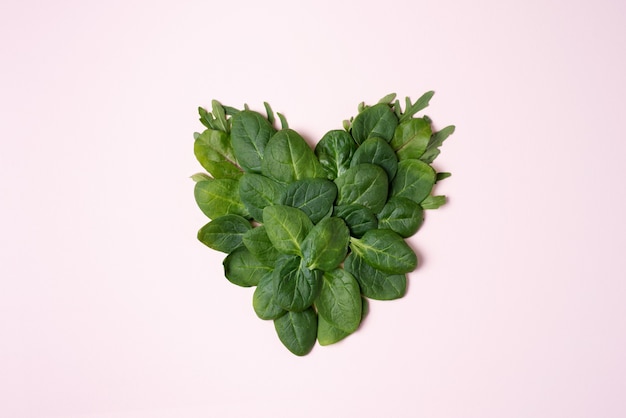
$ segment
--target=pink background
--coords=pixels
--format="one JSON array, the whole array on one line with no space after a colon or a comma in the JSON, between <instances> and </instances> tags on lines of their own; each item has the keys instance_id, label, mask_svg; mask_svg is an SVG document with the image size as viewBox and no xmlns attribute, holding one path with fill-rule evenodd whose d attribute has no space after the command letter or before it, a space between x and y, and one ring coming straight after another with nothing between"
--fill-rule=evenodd
<instances>
[{"instance_id":1,"label":"pink background","mask_svg":"<svg viewBox=\"0 0 626 418\"><path fill-rule=\"evenodd\" d=\"M332 417L626 417L626 186L626 140L623 127L626 91L626 3L618 0L578 1L335 1L291 2L35 1L0 1L0 416L9 418ZM397 302L372 302L370 315L358 333L334 347L316 347L309 356L298 359L281 346L271 323L257 319L251 307L252 290L235 287L221 276L222 255L202 246L194 236L206 220L194 203L190 175L201 170L192 155L193 132L201 129L195 109L215 98L226 104L260 109L266 100L312 143L355 113L359 101L372 103L391 91L416 98L430 88L437 92L427 112L439 127L455 123L457 131L444 146L436 167L454 174L437 189L450 197L448 206L429 213L423 229L411 241L421 257L421 265L410 277L409 294Z\"/></svg>"}]
</instances>

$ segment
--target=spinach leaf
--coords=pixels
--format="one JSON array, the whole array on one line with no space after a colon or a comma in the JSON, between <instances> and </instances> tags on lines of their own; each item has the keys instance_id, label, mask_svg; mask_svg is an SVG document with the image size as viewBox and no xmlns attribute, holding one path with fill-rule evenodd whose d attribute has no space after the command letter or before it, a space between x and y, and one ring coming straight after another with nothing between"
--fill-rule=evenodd
<instances>
[{"instance_id":1,"label":"spinach leaf","mask_svg":"<svg viewBox=\"0 0 626 418\"><path fill-rule=\"evenodd\" d=\"M334 270L344 259L346 255L350 238L350 233L348 228L343 220L337 217L330 217L322 220L316 225L312 229L303 242L301 247L304 260L308 268L326 271Z\"/></svg>"},{"instance_id":2,"label":"spinach leaf","mask_svg":"<svg viewBox=\"0 0 626 418\"><path fill-rule=\"evenodd\" d=\"M317 339L321 346L327 346L339 342L351 334L340 329L332 325L320 315L318 315L318 322ZM361 297L361 323L366 316L368 311L368 302L365 297Z\"/></svg>"},{"instance_id":3,"label":"spinach leaf","mask_svg":"<svg viewBox=\"0 0 626 418\"><path fill-rule=\"evenodd\" d=\"M390 229L397 233L401 236L405 238L409 237L416 233L422 223L424 218L422 206L412 200L400 197L392 197L387 202L385 206L378 215L378 227L381 229Z\"/></svg>"},{"instance_id":4,"label":"spinach leaf","mask_svg":"<svg viewBox=\"0 0 626 418\"><path fill-rule=\"evenodd\" d=\"M337 196L337 187L332 181L325 179L317 178L319 179L306 179L295 181L288 185L281 199L282 204L300 209L310 218L313 223L317 223L332 212L333 204Z\"/></svg>"},{"instance_id":5,"label":"spinach leaf","mask_svg":"<svg viewBox=\"0 0 626 418\"><path fill-rule=\"evenodd\" d=\"M265 320L275 319L283 315L286 311L275 302L276 288L276 284L273 274L267 274L261 278L253 294L253 308L258 317Z\"/></svg>"},{"instance_id":6,"label":"spinach leaf","mask_svg":"<svg viewBox=\"0 0 626 418\"><path fill-rule=\"evenodd\" d=\"M399 160L414 159L420 159L426 150L432 134L431 126L424 118L419 119L411 119L398 125L395 131L394 136L390 144L397 154Z\"/></svg>"},{"instance_id":7,"label":"spinach leaf","mask_svg":"<svg viewBox=\"0 0 626 418\"><path fill-rule=\"evenodd\" d=\"M300 209L282 205L266 206L263 213L267 235L274 246L278 251L286 254L301 255L301 244L312 228L313 224L306 214Z\"/></svg>"},{"instance_id":8,"label":"spinach leaf","mask_svg":"<svg viewBox=\"0 0 626 418\"><path fill-rule=\"evenodd\" d=\"M351 125L351 133L355 141L360 145L367 139L371 137L380 137L389 142L393 136L395 130L398 123L398 118L388 104L380 103L373 106L365 108L362 112L357 115Z\"/></svg>"},{"instance_id":9,"label":"spinach leaf","mask_svg":"<svg viewBox=\"0 0 626 418\"><path fill-rule=\"evenodd\" d=\"M263 209L267 206L275 204L279 202L285 185L280 184L269 178L259 174L245 173L241 178L239 182L239 192L241 200L253 218L260 222L263 222Z\"/></svg>"},{"instance_id":10,"label":"spinach leaf","mask_svg":"<svg viewBox=\"0 0 626 418\"><path fill-rule=\"evenodd\" d=\"M290 257L281 259L273 273L273 278L276 287L275 302L284 309L290 311L302 311L311 306L319 294L322 287L322 272L318 270L312 270L306 267L302 259L296 255Z\"/></svg>"},{"instance_id":11,"label":"spinach leaf","mask_svg":"<svg viewBox=\"0 0 626 418\"><path fill-rule=\"evenodd\" d=\"M249 221L238 215L224 215L213 220L201 228L198 233L198 239L207 246L220 252L230 253L243 244L243 237L246 232L252 229Z\"/></svg>"},{"instance_id":12,"label":"spinach leaf","mask_svg":"<svg viewBox=\"0 0 626 418\"><path fill-rule=\"evenodd\" d=\"M296 131L289 129L283 129L274 134L266 145L262 167L262 174L279 182L284 183L288 183L307 178L325 178L325 173L321 165L312 150L300 135Z\"/></svg>"},{"instance_id":13,"label":"spinach leaf","mask_svg":"<svg viewBox=\"0 0 626 418\"><path fill-rule=\"evenodd\" d=\"M349 168L353 156L357 149L357 145L351 135L345 131L339 130L333 130L326 133L317 144L315 148L315 153L319 160L329 179L333 180L345 172Z\"/></svg>"},{"instance_id":14,"label":"spinach leaf","mask_svg":"<svg viewBox=\"0 0 626 418\"><path fill-rule=\"evenodd\" d=\"M428 210L433 209L437 209L446 203L446 196L440 195L436 196L429 196L422 201L421 203L421 207Z\"/></svg>"},{"instance_id":15,"label":"spinach leaf","mask_svg":"<svg viewBox=\"0 0 626 418\"><path fill-rule=\"evenodd\" d=\"M354 332L359 326L361 319L361 310L362 306L360 289L357 280L349 273L343 269L337 269L323 274L323 283L321 291L315 304L319 316L325 319L328 323L337 328L348 333Z\"/></svg>"},{"instance_id":16,"label":"spinach leaf","mask_svg":"<svg viewBox=\"0 0 626 418\"><path fill-rule=\"evenodd\" d=\"M224 259L223 263L225 275L228 280L234 284L244 287L256 286L264 276L272 273L272 269L262 264L244 247L239 247L231 253Z\"/></svg>"},{"instance_id":17,"label":"spinach leaf","mask_svg":"<svg viewBox=\"0 0 626 418\"><path fill-rule=\"evenodd\" d=\"M204 181L200 181L195 184L194 193L195 199L202 212L211 219L214 219L224 215L233 214L248 217L249 213L242 202L238 193L239 183L237 180L229 179L211 179Z\"/></svg>"},{"instance_id":18,"label":"spinach leaf","mask_svg":"<svg viewBox=\"0 0 626 418\"><path fill-rule=\"evenodd\" d=\"M398 159L392 147L384 140L380 138L369 138L362 143L355 153L351 162L351 167L353 167L364 163L368 163L377 165L384 169L389 180L393 179L397 171Z\"/></svg>"},{"instance_id":19,"label":"spinach leaf","mask_svg":"<svg viewBox=\"0 0 626 418\"><path fill-rule=\"evenodd\" d=\"M389 274L399 274L411 272L417 267L417 258L415 254L400 235L388 229L369 230L359 239L352 237L350 247L354 253L361 257L369 264L373 267Z\"/></svg>"},{"instance_id":20,"label":"spinach leaf","mask_svg":"<svg viewBox=\"0 0 626 418\"><path fill-rule=\"evenodd\" d=\"M243 243L248 250L263 264L270 267L274 267L278 258L281 254L273 245L267 234L264 224L247 231L242 237Z\"/></svg>"},{"instance_id":21,"label":"spinach leaf","mask_svg":"<svg viewBox=\"0 0 626 418\"><path fill-rule=\"evenodd\" d=\"M274 320L275 329L280 340L286 348L294 354L299 356L303 356L309 353L315 345L317 330L317 315L313 309L310 308L301 312L288 312L284 315Z\"/></svg>"},{"instance_id":22,"label":"spinach leaf","mask_svg":"<svg viewBox=\"0 0 626 418\"><path fill-rule=\"evenodd\" d=\"M419 160L413 159L399 161L398 167L398 171L391 184L391 196L407 198L417 203L421 203L430 193L435 183L435 171L431 166Z\"/></svg>"},{"instance_id":23,"label":"spinach leaf","mask_svg":"<svg viewBox=\"0 0 626 418\"><path fill-rule=\"evenodd\" d=\"M378 228L378 220L376 214L368 208L358 204L351 204L347 205L339 205L334 208L333 216L343 219L349 229L352 236L359 238L369 230Z\"/></svg>"},{"instance_id":24,"label":"spinach leaf","mask_svg":"<svg viewBox=\"0 0 626 418\"><path fill-rule=\"evenodd\" d=\"M260 113L248 110L243 110L232 116L231 140L233 149L239 164L246 172L260 173L265 148L270 138L277 131L267 119L263 117Z\"/></svg>"},{"instance_id":25,"label":"spinach leaf","mask_svg":"<svg viewBox=\"0 0 626 418\"><path fill-rule=\"evenodd\" d=\"M202 133L197 135L194 144L194 153L197 159L204 168L215 178L228 178L237 179L242 173L237 163L230 141L230 137L224 132L216 130L208 129Z\"/></svg>"},{"instance_id":26,"label":"spinach leaf","mask_svg":"<svg viewBox=\"0 0 626 418\"><path fill-rule=\"evenodd\" d=\"M383 207L387 199L388 189L388 178L384 170L379 166L372 164L360 164L350 168L335 180L338 190L338 196L337 201L338 205L353 204L359 204L371 209L374 213L378 213Z\"/></svg>"},{"instance_id":27,"label":"spinach leaf","mask_svg":"<svg viewBox=\"0 0 626 418\"><path fill-rule=\"evenodd\" d=\"M376 269L370 265L360 256L355 253L351 253L346 259L344 263L345 270L353 275L358 282L363 296L377 300L391 300L403 297L406 292L407 285L405 274L388 274Z\"/></svg>"}]
</instances>

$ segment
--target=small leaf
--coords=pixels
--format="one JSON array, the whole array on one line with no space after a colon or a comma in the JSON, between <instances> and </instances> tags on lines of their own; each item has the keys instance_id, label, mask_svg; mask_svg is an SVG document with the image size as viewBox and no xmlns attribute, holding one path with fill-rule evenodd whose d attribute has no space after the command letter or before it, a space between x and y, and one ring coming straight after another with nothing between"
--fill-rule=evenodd
<instances>
[{"instance_id":1,"label":"small leaf","mask_svg":"<svg viewBox=\"0 0 626 418\"><path fill-rule=\"evenodd\" d=\"M265 265L273 268L281 254L273 245L267 234L266 229L264 225L261 225L246 232L243 236L243 243L246 247L259 261Z\"/></svg>"},{"instance_id":2,"label":"small leaf","mask_svg":"<svg viewBox=\"0 0 626 418\"><path fill-rule=\"evenodd\" d=\"M265 148L270 138L276 131L269 121L263 117L260 113L248 110L243 110L232 117L231 142L239 165L247 172L260 173Z\"/></svg>"},{"instance_id":3,"label":"small leaf","mask_svg":"<svg viewBox=\"0 0 626 418\"><path fill-rule=\"evenodd\" d=\"M377 102L380 104L390 104L394 101L396 97L396 93L390 93L382 98Z\"/></svg>"},{"instance_id":4,"label":"small leaf","mask_svg":"<svg viewBox=\"0 0 626 418\"><path fill-rule=\"evenodd\" d=\"M389 142L393 136L396 127L398 123L397 117L388 104L381 103L365 109L356 116L352 124L351 133L357 144L361 144L367 139L371 137L380 137Z\"/></svg>"},{"instance_id":5,"label":"small leaf","mask_svg":"<svg viewBox=\"0 0 626 418\"><path fill-rule=\"evenodd\" d=\"M279 203L284 190L284 185L280 184L269 178L259 174L249 173L245 173L241 178L239 182L239 193L243 203L253 218L260 222L263 222L263 209L267 206L273 205Z\"/></svg>"},{"instance_id":6,"label":"small leaf","mask_svg":"<svg viewBox=\"0 0 626 418\"><path fill-rule=\"evenodd\" d=\"M308 268L326 271L335 270L344 259L346 255L350 238L350 233L348 228L342 219L335 217L322 219L317 225L316 224L301 245L303 257Z\"/></svg>"},{"instance_id":7,"label":"small leaf","mask_svg":"<svg viewBox=\"0 0 626 418\"><path fill-rule=\"evenodd\" d=\"M361 319L361 313L362 305L359 284L353 276L343 269L337 269L330 272L325 272L323 276L323 282L322 289L315 304L319 316L323 318L333 326L345 332L350 333L354 332L359 326Z\"/></svg>"},{"instance_id":8,"label":"small leaf","mask_svg":"<svg viewBox=\"0 0 626 418\"><path fill-rule=\"evenodd\" d=\"M198 205L204 214L211 219L214 219L227 214L233 214L248 217L249 213L241 201L238 190L239 188L239 181L230 179L209 179L211 180L202 181L195 183L194 194L195 198Z\"/></svg>"},{"instance_id":9,"label":"small leaf","mask_svg":"<svg viewBox=\"0 0 626 418\"><path fill-rule=\"evenodd\" d=\"M225 276L231 283L244 287L257 286L264 276L272 273L272 269L262 264L244 247L239 247L227 256L223 262Z\"/></svg>"},{"instance_id":10,"label":"small leaf","mask_svg":"<svg viewBox=\"0 0 626 418\"><path fill-rule=\"evenodd\" d=\"M273 273L273 279L276 283L275 302L284 309L292 312L302 311L311 306L319 294L322 287L322 271L307 268L301 258L297 256L280 259Z\"/></svg>"},{"instance_id":11,"label":"small leaf","mask_svg":"<svg viewBox=\"0 0 626 418\"><path fill-rule=\"evenodd\" d=\"M388 193L388 177L383 168L373 164L360 164L350 168L335 180L338 190L338 196L337 201L338 205L359 204L370 209L375 213L379 212L386 202Z\"/></svg>"},{"instance_id":12,"label":"small leaf","mask_svg":"<svg viewBox=\"0 0 626 418\"><path fill-rule=\"evenodd\" d=\"M219 130L228 133L229 131L229 125L226 119L226 115L222 106L218 101L212 99L212 112L216 119L216 123Z\"/></svg>"},{"instance_id":13,"label":"small leaf","mask_svg":"<svg viewBox=\"0 0 626 418\"><path fill-rule=\"evenodd\" d=\"M361 257L355 253L351 253L346 259L344 265L345 270L353 275L358 282L362 293L365 297L377 300L391 300L400 298L405 295L407 286L405 274L388 274L376 269L371 266Z\"/></svg>"},{"instance_id":14,"label":"small leaf","mask_svg":"<svg viewBox=\"0 0 626 418\"><path fill-rule=\"evenodd\" d=\"M283 114L279 113L277 113L278 116L280 120L281 124L281 129L288 129L289 127L288 123L286 119Z\"/></svg>"},{"instance_id":15,"label":"small leaf","mask_svg":"<svg viewBox=\"0 0 626 418\"><path fill-rule=\"evenodd\" d=\"M433 162L440 153L439 147L441 146L445 139L447 139L449 135L453 134L455 130L455 126L448 126L439 131L434 133L431 137L430 141L426 150L424 154L420 159L424 162L429 164Z\"/></svg>"},{"instance_id":16,"label":"small leaf","mask_svg":"<svg viewBox=\"0 0 626 418\"><path fill-rule=\"evenodd\" d=\"M429 196L421 202L421 207L426 210L437 209L446 203L446 196L440 195L436 196Z\"/></svg>"},{"instance_id":17,"label":"small leaf","mask_svg":"<svg viewBox=\"0 0 626 418\"><path fill-rule=\"evenodd\" d=\"M275 119L273 111L269 103L265 102L264 101L264 106L266 111L268 122L269 120L270 124L274 125L275 121Z\"/></svg>"},{"instance_id":18,"label":"small leaf","mask_svg":"<svg viewBox=\"0 0 626 418\"><path fill-rule=\"evenodd\" d=\"M276 288L276 282L271 273L262 277L257 286L253 295L253 308L258 317L264 320L271 320L280 317L287 312L275 302Z\"/></svg>"},{"instance_id":19,"label":"small leaf","mask_svg":"<svg viewBox=\"0 0 626 418\"><path fill-rule=\"evenodd\" d=\"M436 182L437 182L441 180L445 179L451 176L451 173L447 172L439 172L437 173L436 174Z\"/></svg>"},{"instance_id":20,"label":"small leaf","mask_svg":"<svg viewBox=\"0 0 626 418\"><path fill-rule=\"evenodd\" d=\"M337 196L337 187L332 181L324 179L304 179L293 182L287 186L280 200L282 204L300 209L310 218L313 223L317 223L332 212L333 204Z\"/></svg>"},{"instance_id":21,"label":"small leaf","mask_svg":"<svg viewBox=\"0 0 626 418\"><path fill-rule=\"evenodd\" d=\"M390 274L399 274L411 272L417 267L417 258L413 250L409 247L401 236L391 230L383 229L377 230L371 230L365 233L361 239L351 238L351 244L350 246L354 253L361 257L374 268Z\"/></svg>"},{"instance_id":22,"label":"small leaf","mask_svg":"<svg viewBox=\"0 0 626 418\"><path fill-rule=\"evenodd\" d=\"M333 180L344 173L349 168L353 156L357 149L357 144L347 131L333 130L326 133L317 144L315 148L315 153L326 173L328 178Z\"/></svg>"},{"instance_id":23,"label":"small leaf","mask_svg":"<svg viewBox=\"0 0 626 418\"><path fill-rule=\"evenodd\" d=\"M405 238L409 237L416 233L419 228L422 224L424 218L422 206L412 200L400 197L392 197L387 202L385 206L378 215L378 227L381 229L389 229L397 233L401 236Z\"/></svg>"},{"instance_id":24,"label":"small leaf","mask_svg":"<svg viewBox=\"0 0 626 418\"><path fill-rule=\"evenodd\" d=\"M194 153L197 159L204 168L215 178L227 178L236 179L241 176L242 172L237 163L230 141L228 134L218 130L207 129L202 133L197 135L194 144Z\"/></svg>"},{"instance_id":25,"label":"small leaf","mask_svg":"<svg viewBox=\"0 0 626 418\"><path fill-rule=\"evenodd\" d=\"M384 140L380 138L367 138L355 152L351 162L351 167L367 163L377 165L384 169L387 175L388 179L393 179L397 170L398 159L392 147Z\"/></svg>"},{"instance_id":26,"label":"small leaf","mask_svg":"<svg viewBox=\"0 0 626 418\"><path fill-rule=\"evenodd\" d=\"M426 150L432 134L430 124L423 119L411 119L398 125L395 131L394 136L390 143L392 148L396 151L399 160L414 159L420 158Z\"/></svg>"},{"instance_id":27,"label":"small leaf","mask_svg":"<svg viewBox=\"0 0 626 418\"><path fill-rule=\"evenodd\" d=\"M412 200L417 203L421 203L430 193L435 183L435 172L431 166L419 160L413 159L399 161L396 177L392 180L390 195L396 197L403 197Z\"/></svg>"},{"instance_id":28,"label":"small leaf","mask_svg":"<svg viewBox=\"0 0 626 418\"><path fill-rule=\"evenodd\" d=\"M416 113L422 110L428 106L430 101L434 94L434 91L430 91L423 94L415 103L411 105L408 97L406 98L407 104L407 108L406 106L405 112L400 118L400 122L406 121L413 117Z\"/></svg>"},{"instance_id":29,"label":"small leaf","mask_svg":"<svg viewBox=\"0 0 626 418\"><path fill-rule=\"evenodd\" d=\"M238 215L224 215L213 220L201 228L198 233L198 239L207 246L215 250L227 253L230 253L239 247L243 245L243 235L252 228L249 221Z\"/></svg>"},{"instance_id":30,"label":"small leaf","mask_svg":"<svg viewBox=\"0 0 626 418\"><path fill-rule=\"evenodd\" d=\"M343 219L349 229L352 236L359 238L369 230L378 228L378 222L376 214L368 208L358 204L351 204L347 205L341 205L334 208L333 216Z\"/></svg>"},{"instance_id":31,"label":"small leaf","mask_svg":"<svg viewBox=\"0 0 626 418\"><path fill-rule=\"evenodd\" d=\"M195 173L190 177L194 182L207 181L212 180L212 179L208 174L204 173Z\"/></svg>"},{"instance_id":32,"label":"small leaf","mask_svg":"<svg viewBox=\"0 0 626 418\"><path fill-rule=\"evenodd\" d=\"M294 354L299 356L303 356L307 354L311 351L315 344L317 333L317 315L313 309L310 308L302 312L288 312L284 315L274 320L275 328L279 338L286 348Z\"/></svg>"}]
</instances>

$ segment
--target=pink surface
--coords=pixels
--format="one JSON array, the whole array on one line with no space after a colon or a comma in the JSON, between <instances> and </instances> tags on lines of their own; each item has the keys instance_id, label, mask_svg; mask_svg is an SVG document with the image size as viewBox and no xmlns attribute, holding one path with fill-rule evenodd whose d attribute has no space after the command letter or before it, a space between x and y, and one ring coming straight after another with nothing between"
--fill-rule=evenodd
<instances>
[{"instance_id":1,"label":"pink surface","mask_svg":"<svg viewBox=\"0 0 626 418\"><path fill-rule=\"evenodd\" d=\"M0 10L0 416L85 418L188 417L626 417L626 287L623 252L626 247L625 139L622 124L626 91L626 8L620 1L346 2L151 2L4 1ZM428 214L424 227L411 241L421 256L421 266L410 276L409 294L400 301L371 303L371 313L361 330L338 346L316 347L307 358L295 358L279 342L270 323L257 319L251 307L252 291L231 285L221 275L221 255L202 246L194 236L205 220L193 201L191 174L201 170L192 153L192 131L202 129L194 112L213 98L237 107L246 102L258 110L266 100L312 142L356 112L359 101L373 102L391 91L415 98L431 88L437 92L427 113L440 127L452 123L458 127L435 164L454 175L437 188L449 197L449 205Z\"/></svg>"}]
</instances>

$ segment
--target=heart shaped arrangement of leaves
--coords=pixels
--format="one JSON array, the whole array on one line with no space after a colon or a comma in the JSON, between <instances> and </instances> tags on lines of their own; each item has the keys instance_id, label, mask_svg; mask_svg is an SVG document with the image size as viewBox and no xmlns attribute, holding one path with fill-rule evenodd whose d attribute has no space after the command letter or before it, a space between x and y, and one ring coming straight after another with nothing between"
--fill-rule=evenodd
<instances>
[{"instance_id":1,"label":"heart shaped arrangement of leaves","mask_svg":"<svg viewBox=\"0 0 626 418\"><path fill-rule=\"evenodd\" d=\"M195 135L194 153L197 159L208 172L195 174L195 199L201 210L211 221L199 230L198 239L212 249L227 253L223 263L225 277L234 284L246 287L256 286L251 303L259 319L273 320L279 339L293 354L308 354L318 340L321 345L333 344L357 330L367 310L367 299L390 300L402 297L406 290L406 275L417 267L417 257L404 239L416 233L422 223L424 209L435 209L445 203L445 197L431 195L434 184L451 174L436 172L431 165L442 143L455 130L452 125L433 133L431 118L414 116L427 106L434 93L429 91L413 103L407 97L404 109L393 93L371 106L360 103L357 116L343 122L343 130L332 130L325 134L313 150L297 132L289 128L284 116L278 113L282 128L276 130L274 112L265 102L266 116L247 107L240 110L212 101L212 112L199 108L200 120L207 129Z\"/></svg>"}]
</instances>

